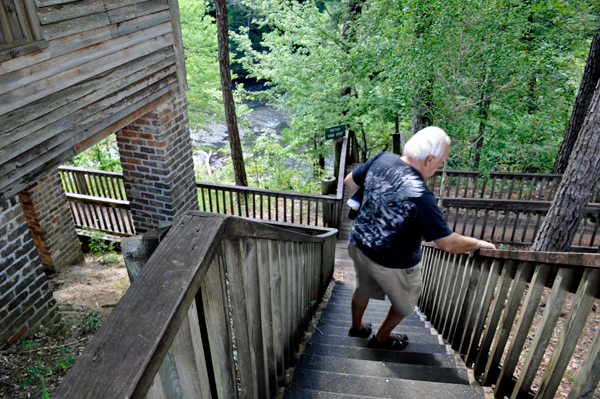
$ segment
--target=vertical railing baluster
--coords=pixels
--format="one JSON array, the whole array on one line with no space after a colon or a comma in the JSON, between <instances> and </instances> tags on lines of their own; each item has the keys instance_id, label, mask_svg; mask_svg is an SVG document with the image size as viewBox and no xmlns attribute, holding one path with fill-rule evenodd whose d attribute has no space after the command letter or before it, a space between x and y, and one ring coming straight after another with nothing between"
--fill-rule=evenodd
<instances>
[{"instance_id":1,"label":"vertical railing baluster","mask_svg":"<svg viewBox=\"0 0 600 399\"><path fill-rule=\"evenodd\" d=\"M537 310L542 293L551 268L546 264L538 264L534 272L524 304L524 308L521 310L505 360L496 382L496 387L494 392L496 396L503 395L510 395L511 392L505 392L506 387L511 386L511 381L519 359L532 322Z\"/></svg>"},{"instance_id":2,"label":"vertical railing baluster","mask_svg":"<svg viewBox=\"0 0 600 399\"><path fill-rule=\"evenodd\" d=\"M488 386L495 382L499 376L499 366L514 323L530 276L533 268L533 264L528 262L521 262L518 267L510 292L504 313L502 315L498 328L498 332L495 337L492 349L485 367L485 372L482 379L482 383Z\"/></svg>"}]
</instances>

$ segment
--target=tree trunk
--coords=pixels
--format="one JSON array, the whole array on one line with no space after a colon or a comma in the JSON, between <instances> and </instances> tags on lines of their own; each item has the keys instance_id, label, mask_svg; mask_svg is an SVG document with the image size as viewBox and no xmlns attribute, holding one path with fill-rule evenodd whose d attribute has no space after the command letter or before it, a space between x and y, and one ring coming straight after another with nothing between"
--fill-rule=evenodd
<instances>
[{"instance_id":1,"label":"tree trunk","mask_svg":"<svg viewBox=\"0 0 600 399\"><path fill-rule=\"evenodd\" d=\"M473 169L478 171L481 154L481 149L483 146L485 131L491 102L491 98L484 99L484 92L482 92L482 98L479 107L479 116L480 122L478 135L475 141L475 150L473 158Z\"/></svg>"},{"instance_id":2,"label":"tree trunk","mask_svg":"<svg viewBox=\"0 0 600 399\"><path fill-rule=\"evenodd\" d=\"M531 248L532 251L568 252L571 246L579 223L584 213L593 189L600 176L600 129L600 82L598 82L587 114L570 158L562 180L558 188L555 198Z\"/></svg>"},{"instance_id":3,"label":"tree trunk","mask_svg":"<svg viewBox=\"0 0 600 399\"><path fill-rule=\"evenodd\" d=\"M553 168L552 173L564 173L567 167L570 155L586 117L588 108L594 94L594 89L597 83L600 79L600 34L596 34L593 38L580 86L569 123L567 127L563 141L560 148Z\"/></svg>"},{"instance_id":4,"label":"tree trunk","mask_svg":"<svg viewBox=\"0 0 600 399\"><path fill-rule=\"evenodd\" d=\"M234 101L230 68L227 8L225 0L215 0L216 14L218 37L219 60L220 74L227 128L235 177L236 185L243 186L248 186L241 144L239 134Z\"/></svg>"},{"instance_id":5,"label":"tree trunk","mask_svg":"<svg viewBox=\"0 0 600 399\"><path fill-rule=\"evenodd\" d=\"M413 137L417 132L426 127L431 126L432 122L431 118L425 114L429 113L423 109L427 109L427 106L422 106L420 105L413 108L413 112L411 130L411 137Z\"/></svg>"},{"instance_id":6,"label":"tree trunk","mask_svg":"<svg viewBox=\"0 0 600 399\"><path fill-rule=\"evenodd\" d=\"M368 161L367 154L368 154L367 143L366 134L364 128L361 123L361 129L363 145L361 149L362 161L362 163L366 163Z\"/></svg>"}]
</instances>

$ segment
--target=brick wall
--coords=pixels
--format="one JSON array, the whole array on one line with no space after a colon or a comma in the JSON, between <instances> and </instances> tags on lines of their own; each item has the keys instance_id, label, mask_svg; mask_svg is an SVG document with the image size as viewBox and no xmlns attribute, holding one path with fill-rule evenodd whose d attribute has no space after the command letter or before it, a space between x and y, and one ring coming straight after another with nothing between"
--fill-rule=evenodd
<instances>
[{"instance_id":1,"label":"brick wall","mask_svg":"<svg viewBox=\"0 0 600 399\"><path fill-rule=\"evenodd\" d=\"M116 133L123 170L125 186L137 234L169 224L176 217L191 209L198 209L197 192L195 186L195 177L185 95L180 95L176 89L170 98L152 111Z\"/></svg>"},{"instance_id":2,"label":"brick wall","mask_svg":"<svg viewBox=\"0 0 600 399\"><path fill-rule=\"evenodd\" d=\"M58 309L51 291L36 249L24 214L16 196L8 200L0 203L0 348L18 339L22 335L32 331L40 323L46 325L58 321Z\"/></svg>"},{"instance_id":3,"label":"brick wall","mask_svg":"<svg viewBox=\"0 0 600 399\"><path fill-rule=\"evenodd\" d=\"M42 263L45 269L52 271L56 271L60 268L78 261L84 257L77 235L74 222L62 184L58 170L54 170L26 189L19 193L20 201Z\"/></svg>"}]
</instances>

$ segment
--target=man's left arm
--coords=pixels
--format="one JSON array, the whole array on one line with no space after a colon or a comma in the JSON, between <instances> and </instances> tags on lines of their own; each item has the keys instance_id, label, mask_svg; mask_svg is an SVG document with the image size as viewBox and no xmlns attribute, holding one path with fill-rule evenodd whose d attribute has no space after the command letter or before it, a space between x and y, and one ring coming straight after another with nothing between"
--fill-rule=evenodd
<instances>
[{"instance_id":1,"label":"man's left arm","mask_svg":"<svg viewBox=\"0 0 600 399\"><path fill-rule=\"evenodd\" d=\"M495 245L485 241L470 237L460 235L456 233L452 233L452 234L434 241L437 246L444 251L456 254L459 254L469 252L471 256L473 255L476 250L484 248L485 249L496 249Z\"/></svg>"}]
</instances>

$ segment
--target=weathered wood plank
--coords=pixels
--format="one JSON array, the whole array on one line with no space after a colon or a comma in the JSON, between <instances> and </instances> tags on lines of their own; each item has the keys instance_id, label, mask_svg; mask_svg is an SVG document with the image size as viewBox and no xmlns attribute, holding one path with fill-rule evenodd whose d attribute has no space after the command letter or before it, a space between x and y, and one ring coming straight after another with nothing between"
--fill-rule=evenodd
<instances>
[{"instance_id":1,"label":"weathered wood plank","mask_svg":"<svg viewBox=\"0 0 600 399\"><path fill-rule=\"evenodd\" d=\"M65 87L71 86L127 63L133 60L155 52L172 45L173 36L170 34L158 37L128 48L116 54L111 54L80 66L77 77L73 77L73 71L66 71L58 74L47 81L47 85L41 89L37 83L33 83L5 94L3 99L14 102L11 104L0 104L0 112L9 112L53 93Z\"/></svg>"},{"instance_id":2,"label":"weathered wood plank","mask_svg":"<svg viewBox=\"0 0 600 399\"><path fill-rule=\"evenodd\" d=\"M485 259L481 262L475 262L474 272L472 276L472 282L475 282L474 276L478 273L476 284L472 290L470 287L467 296L469 304L466 309L464 326L460 335L455 336L456 345L454 345L461 354L466 355L468 350L468 345L475 328L478 317L482 315L481 307L486 306L486 312L491 300L491 293L487 291L488 297L485 296L488 285L488 281L492 278L494 288L497 277L499 275L497 267L492 271L492 266L499 266L489 259ZM471 291L473 294L472 298L469 298Z\"/></svg>"},{"instance_id":3,"label":"weathered wood plank","mask_svg":"<svg viewBox=\"0 0 600 399\"><path fill-rule=\"evenodd\" d=\"M114 122L114 115L119 113L141 100L163 89L176 81L173 73L149 85L144 81L136 83L121 92L118 92L112 96L104 99L94 105L91 109L94 113L90 116L86 115L87 109L81 110L81 120L76 124L65 130L56 132L55 134L49 134L49 138L31 149L25 147L25 152L16 157L10 164L14 164L21 173L16 172L8 178L18 178L31 169L32 166L40 163L41 158L35 159L47 151L46 158L55 147L59 147L66 142L72 142L73 137L77 137L81 132L86 133L89 129L111 120ZM0 186L6 183L6 176L3 165L0 169ZM22 152L22 148L17 151Z\"/></svg>"},{"instance_id":4,"label":"weathered wood plank","mask_svg":"<svg viewBox=\"0 0 600 399\"><path fill-rule=\"evenodd\" d=\"M64 38L57 39L52 41L42 41L48 45L44 51L27 54L5 60L2 59L2 69L0 69L0 76L36 64L43 62L49 59L55 58L65 54L73 52L77 50L111 39L109 26L105 26L90 31L86 31L81 33Z\"/></svg>"},{"instance_id":5,"label":"weathered wood plank","mask_svg":"<svg viewBox=\"0 0 600 399\"><path fill-rule=\"evenodd\" d=\"M586 354L581 367L574 382L567 398L568 399L592 399L594 395L600 379L600 328L596 333L595 337Z\"/></svg>"},{"instance_id":6,"label":"weathered wood plank","mask_svg":"<svg viewBox=\"0 0 600 399\"><path fill-rule=\"evenodd\" d=\"M257 377L257 390L260 397L269 397L269 380L267 350L267 344L264 340L263 335L263 330L268 327L263 325L261 314L260 282L259 269L258 246L256 239L247 239L246 237L242 251L245 260L243 264L246 295L246 299L248 302L248 307L249 323L252 327L249 338L252 343L251 348L254 348L254 361Z\"/></svg>"},{"instance_id":7,"label":"weathered wood plank","mask_svg":"<svg viewBox=\"0 0 600 399\"><path fill-rule=\"evenodd\" d=\"M516 399L524 394L528 394L539 367L543 359L544 354L552 336L561 312L568 295L570 286L573 279L574 270L567 268L561 268L558 273L553 284L548 301L543 313L542 318L536 330L534 338L531 344L517 382L511 395L511 399Z\"/></svg>"},{"instance_id":8,"label":"weathered wood plank","mask_svg":"<svg viewBox=\"0 0 600 399\"><path fill-rule=\"evenodd\" d=\"M144 86L139 85L151 85L174 73L175 69L172 58L168 58L141 70L119 79L119 75L127 73L122 69L113 72L107 76L103 76L98 82L95 80L89 83L91 93L85 96L67 104L59 109L12 131L0 135L0 159L6 162L53 137L73 127L106 107L119 101L125 95ZM104 87L93 90L97 85L108 82ZM155 58L160 58L169 54L157 54ZM144 63L135 66L136 68L143 67Z\"/></svg>"},{"instance_id":9,"label":"weathered wood plank","mask_svg":"<svg viewBox=\"0 0 600 399\"><path fill-rule=\"evenodd\" d=\"M81 0L75 2L57 5L46 6L37 8L38 17L41 25L45 25L73 19L90 15L106 11L102 0Z\"/></svg>"},{"instance_id":10,"label":"weathered wood plank","mask_svg":"<svg viewBox=\"0 0 600 399\"><path fill-rule=\"evenodd\" d=\"M273 324L273 320L271 296L269 262L269 245L267 240L259 239L257 242L258 268L260 299L260 313L261 323L263 327L262 336L266 351L267 365L267 371L269 378L269 386L270 394L275 394L277 387L277 371L274 347Z\"/></svg>"},{"instance_id":11,"label":"weathered wood plank","mask_svg":"<svg viewBox=\"0 0 600 399\"><path fill-rule=\"evenodd\" d=\"M115 114L99 124L87 130L63 144L55 148L52 153L40 155L35 159L40 164L37 166L28 165L29 171L20 178L8 179L10 183L5 186L0 185L0 198L7 198L17 193L50 171L76 155L74 148L76 146L81 146L84 141L86 146L80 148L81 151L102 140L119 129L129 124L136 119L153 109L172 94L168 93L175 87L177 87L177 82L172 84L134 103Z\"/></svg>"},{"instance_id":12,"label":"weathered wood plank","mask_svg":"<svg viewBox=\"0 0 600 399\"><path fill-rule=\"evenodd\" d=\"M184 319L208 267L207 259L211 259L220 246L219 240L212 240L223 233L223 219L206 220L185 216L177 220L140 274L91 342L78 359L77 366L66 376L55 394L55 398L107 398L124 397L135 398L144 397L155 376L160 364L177 332L179 326Z\"/></svg>"},{"instance_id":13,"label":"weathered wood plank","mask_svg":"<svg viewBox=\"0 0 600 399\"><path fill-rule=\"evenodd\" d=\"M268 240L268 263L270 279L269 283L270 287L272 319L272 325L275 363L277 379L278 383L283 383L284 367L284 354L283 349L284 345L283 340L284 336L283 331L283 323L282 300L281 296L282 288L282 263L279 257L279 242L274 240Z\"/></svg>"},{"instance_id":14,"label":"weathered wood plank","mask_svg":"<svg viewBox=\"0 0 600 399\"><path fill-rule=\"evenodd\" d=\"M128 6L144 2L147 0L104 0L105 6L107 10L111 10L117 8Z\"/></svg>"},{"instance_id":15,"label":"weathered wood plank","mask_svg":"<svg viewBox=\"0 0 600 399\"><path fill-rule=\"evenodd\" d=\"M146 399L167 399L166 395L165 395L160 374L157 374L154 379L146 397Z\"/></svg>"},{"instance_id":16,"label":"weathered wood plank","mask_svg":"<svg viewBox=\"0 0 600 399\"><path fill-rule=\"evenodd\" d=\"M95 28L104 27L110 24L107 14L104 12L99 13L73 19L43 26L41 28L42 35L45 40L52 40L83 32L95 29Z\"/></svg>"},{"instance_id":17,"label":"weathered wood plank","mask_svg":"<svg viewBox=\"0 0 600 399\"><path fill-rule=\"evenodd\" d=\"M168 11L163 11L154 13L131 20L129 20L110 25L110 30L112 38L117 38L161 24L170 20L171 16Z\"/></svg>"},{"instance_id":18,"label":"weathered wood plank","mask_svg":"<svg viewBox=\"0 0 600 399\"><path fill-rule=\"evenodd\" d=\"M452 296L450 300L450 305L448 308L448 315L447 317L448 321L446 322L442 331L442 336L448 337L452 328L452 324L454 323L454 317L456 316L458 304L458 299L460 294L462 279L462 274L464 270L467 259L465 256L455 255L453 263L454 265L453 275L456 275L453 277L452 292Z\"/></svg>"},{"instance_id":19,"label":"weathered wood plank","mask_svg":"<svg viewBox=\"0 0 600 399\"><path fill-rule=\"evenodd\" d=\"M35 0L34 3L37 8L39 8L51 6L76 2L81 0Z\"/></svg>"},{"instance_id":20,"label":"weathered wood plank","mask_svg":"<svg viewBox=\"0 0 600 399\"><path fill-rule=\"evenodd\" d=\"M181 387L178 374L176 369L172 347L170 347L160 366L158 374L160 375L165 395L168 399L183 399L181 391Z\"/></svg>"},{"instance_id":21,"label":"weathered wood plank","mask_svg":"<svg viewBox=\"0 0 600 399\"><path fill-rule=\"evenodd\" d=\"M178 376L182 397L186 398L211 399L210 387L205 361L205 357L198 320L198 311L194 300L188 311L186 318L184 319L171 347Z\"/></svg>"},{"instance_id":22,"label":"weathered wood plank","mask_svg":"<svg viewBox=\"0 0 600 399\"><path fill-rule=\"evenodd\" d=\"M501 281L494 299L489 316L485 323L486 328L480 346L478 342L472 340L472 345L467 356L467 366L475 362L473 369L475 376L481 375L485 370L485 366L489 357L488 355L505 305L506 300L517 266L517 261L509 260L503 268L500 278ZM518 284L515 281L515 286Z\"/></svg>"},{"instance_id":23,"label":"weathered wood plank","mask_svg":"<svg viewBox=\"0 0 600 399\"><path fill-rule=\"evenodd\" d=\"M490 352L489 357L485 366L485 372L482 380L485 386L489 386L498 376L498 369L507 342L510 336L511 330L525 290L531 270L531 264L522 262L518 266L509 296L505 312L503 313L498 326L498 332L495 336L493 346ZM480 371L479 366L477 365L478 371Z\"/></svg>"},{"instance_id":24,"label":"weathered wood plank","mask_svg":"<svg viewBox=\"0 0 600 399\"><path fill-rule=\"evenodd\" d=\"M444 302L446 298L445 296L449 282L448 275L450 271L448 265L449 259L451 254L447 252L443 252L442 255L440 275L440 284L437 289L437 294L436 301L434 304L433 313L431 314L431 318L432 324L439 328L440 324L440 317L443 310Z\"/></svg>"},{"instance_id":25,"label":"weathered wood plank","mask_svg":"<svg viewBox=\"0 0 600 399\"><path fill-rule=\"evenodd\" d=\"M185 65L185 56L183 46L181 26L181 19L180 17L178 0L168 0L168 5L171 18L172 30L175 38L174 45L178 68L178 80L180 84L180 93L184 94L188 89L187 79ZM261 216L262 214L262 195L261 197Z\"/></svg>"},{"instance_id":26,"label":"weathered wood plank","mask_svg":"<svg viewBox=\"0 0 600 399\"><path fill-rule=\"evenodd\" d=\"M111 24L113 24L137 18L141 16L150 14L169 9L167 0L149 0L144 2L118 8L107 11L107 15Z\"/></svg>"},{"instance_id":27,"label":"weathered wood plank","mask_svg":"<svg viewBox=\"0 0 600 399\"><path fill-rule=\"evenodd\" d=\"M468 304L469 297L468 299L469 290L472 290L471 284L473 277L478 277L478 271L474 272L475 259L471 257L462 256L466 259L463 269L459 294L451 324L448 336L446 337L449 342L453 343L457 341L457 333L461 335L464 327L464 314L463 316L464 309ZM458 346L459 342L454 345ZM477 274L477 276L472 275Z\"/></svg>"},{"instance_id":28,"label":"weathered wood plank","mask_svg":"<svg viewBox=\"0 0 600 399\"><path fill-rule=\"evenodd\" d=\"M237 360L239 368L240 386L240 398L249 399L258 397L258 376L256 358L256 347L254 319L253 313L256 306L256 298L252 298L251 288L245 278L244 268L248 267L249 259L255 259L254 255L249 257L247 253L249 243L245 239L234 237L228 237L224 244L224 252L226 256L226 267L228 276L232 306L232 315L236 335L237 355ZM253 273L252 269L247 273Z\"/></svg>"},{"instance_id":29,"label":"weathered wood plank","mask_svg":"<svg viewBox=\"0 0 600 399\"><path fill-rule=\"evenodd\" d=\"M123 56L127 57L127 50L136 45L145 44L151 40L171 33L170 23L164 23L158 26L133 33L128 36L106 41L38 63L26 66L21 69L0 75L0 94L6 94L19 88L25 87L43 79L51 78L61 74L67 74L73 78L74 73L71 69L78 68L76 74L84 73L90 69L90 63L102 64L110 60L110 56L117 59ZM139 57L152 53L153 51L142 52L138 57L130 57L126 62L131 61ZM83 81L94 76L93 74L84 78L80 78L72 84ZM9 110L0 107L0 112L5 113ZM44 84L51 84L53 80L46 80ZM112 69L103 67L102 72ZM114 65L114 67L125 63L124 61ZM7 101L11 97L6 97ZM53 93L51 90L48 94Z\"/></svg>"},{"instance_id":30,"label":"weathered wood plank","mask_svg":"<svg viewBox=\"0 0 600 399\"><path fill-rule=\"evenodd\" d=\"M544 264L537 265L533 275L525 301L525 308L521 310L514 334L512 339L499 376L496 383L495 395L505 394L504 390L511 386L513 375L532 322L537 310L542 293L551 268L548 264Z\"/></svg>"},{"instance_id":31,"label":"weathered wood plank","mask_svg":"<svg viewBox=\"0 0 600 399\"><path fill-rule=\"evenodd\" d=\"M541 252L534 252L518 250L505 250L501 251L482 249L478 251L482 257L510 259L520 261L564 265L576 267L580 266L587 267L600 267L600 254L580 253L569 252L567 253ZM429 246L436 247L434 243L424 243L423 246Z\"/></svg>"},{"instance_id":32,"label":"weathered wood plank","mask_svg":"<svg viewBox=\"0 0 600 399\"><path fill-rule=\"evenodd\" d=\"M600 270L596 270L586 269L583 276L575 298L572 302L570 310L545 372L541 383L536 394L536 399L552 399L561 382L562 378L585 325L591 309L594 303L600 277Z\"/></svg>"},{"instance_id":33,"label":"weathered wood plank","mask_svg":"<svg viewBox=\"0 0 600 399\"><path fill-rule=\"evenodd\" d=\"M225 275L220 255L215 255L208 269L200 287L208 336L213 369L218 397L220 399L234 399L238 397L235 382L235 366L233 356L233 347L230 322L229 321Z\"/></svg>"},{"instance_id":34,"label":"weathered wood plank","mask_svg":"<svg viewBox=\"0 0 600 399\"><path fill-rule=\"evenodd\" d=\"M45 49L49 46L49 42L42 40L38 40L40 41L31 42L12 49L9 51L0 51L0 62L4 62L9 60L22 57L29 53L39 53L38 49L39 50Z\"/></svg>"}]
</instances>

